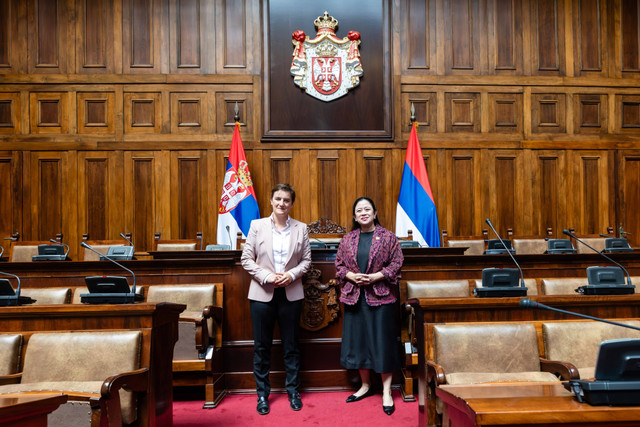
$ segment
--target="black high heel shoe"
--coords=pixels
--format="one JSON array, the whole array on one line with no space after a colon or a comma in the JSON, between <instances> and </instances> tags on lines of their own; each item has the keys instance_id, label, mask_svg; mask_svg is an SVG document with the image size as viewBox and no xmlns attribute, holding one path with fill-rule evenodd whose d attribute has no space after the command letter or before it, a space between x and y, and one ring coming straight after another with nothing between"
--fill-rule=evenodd
<instances>
[{"instance_id":1,"label":"black high heel shoe","mask_svg":"<svg viewBox=\"0 0 640 427\"><path fill-rule=\"evenodd\" d=\"M383 410L387 415L391 415L394 413L395 409L395 405L394 404L390 406L384 406L383 404Z\"/></svg>"},{"instance_id":2,"label":"black high heel shoe","mask_svg":"<svg viewBox=\"0 0 640 427\"><path fill-rule=\"evenodd\" d=\"M346 403L350 403L359 401L365 398L370 396L372 393L371 394L371 389L370 389L362 395L361 396L357 396L354 394L351 395L347 397L346 402Z\"/></svg>"}]
</instances>

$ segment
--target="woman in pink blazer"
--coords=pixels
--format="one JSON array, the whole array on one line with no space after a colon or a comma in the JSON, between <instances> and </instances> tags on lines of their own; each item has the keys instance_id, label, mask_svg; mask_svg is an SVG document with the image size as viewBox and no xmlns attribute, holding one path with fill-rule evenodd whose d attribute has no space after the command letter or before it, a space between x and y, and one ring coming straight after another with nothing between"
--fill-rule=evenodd
<instances>
[{"instance_id":1,"label":"woman in pink blazer","mask_svg":"<svg viewBox=\"0 0 640 427\"><path fill-rule=\"evenodd\" d=\"M298 347L299 323L304 295L302 276L311 266L311 254L307 225L289 217L289 212L295 200L295 190L288 184L278 184L271 191L272 214L268 217L252 221L241 259L242 266L252 277L249 289L250 310L252 319L254 342L254 373L258 397L257 412L263 416L270 412L268 399L271 387L269 379L271 351L275 322L278 322L282 340L286 373L285 387L287 391L291 409L298 411L302 408L302 402L298 391L299 385L300 352Z\"/></svg>"}]
</instances>

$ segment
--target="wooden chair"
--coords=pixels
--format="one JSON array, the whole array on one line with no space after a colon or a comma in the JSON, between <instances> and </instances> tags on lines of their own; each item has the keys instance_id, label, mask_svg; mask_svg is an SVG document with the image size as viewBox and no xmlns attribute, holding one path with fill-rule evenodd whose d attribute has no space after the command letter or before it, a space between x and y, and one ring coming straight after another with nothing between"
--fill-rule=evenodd
<instances>
[{"instance_id":1,"label":"wooden chair","mask_svg":"<svg viewBox=\"0 0 640 427\"><path fill-rule=\"evenodd\" d=\"M20 362L22 352L23 336L19 334L0 334L0 376L6 376L15 374L19 372Z\"/></svg>"},{"instance_id":2,"label":"wooden chair","mask_svg":"<svg viewBox=\"0 0 640 427\"><path fill-rule=\"evenodd\" d=\"M569 363L555 362L540 358L536 329L534 323L477 323L473 324L442 324L433 326L433 347L430 354L432 358L427 361L427 405L431 407L429 413L436 413L437 407L435 396L435 387L446 384L468 384L502 382L545 382L572 379L578 377L577 370Z\"/></svg>"},{"instance_id":3,"label":"wooden chair","mask_svg":"<svg viewBox=\"0 0 640 427\"><path fill-rule=\"evenodd\" d=\"M110 247L117 246L129 246L128 242L122 239L116 240L89 240L89 235L85 233L83 236L83 241L89 245L94 249L103 254L107 254ZM80 258L85 261L100 261L100 256L94 252L83 247L82 247L81 251L82 251ZM131 233L126 233L125 236L131 241Z\"/></svg>"},{"instance_id":4,"label":"wooden chair","mask_svg":"<svg viewBox=\"0 0 640 427\"><path fill-rule=\"evenodd\" d=\"M205 398L204 409L215 408L226 395L222 361L222 316L223 284L205 284L153 285L148 288L147 302L169 302L187 305L186 310L180 315L179 324L179 338L174 349L173 364L174 386L182 386L205 385Z\"/></svg>"},{"instance_id":5,"label":"wooden chair","mask_svg":"<svg viewBox=\"0 0 640 427\"><path fill-rule=\"evenodd\" d=\"M45 305L68 304L71 302L72 290L71 288L57 287L48 287L44 288L23 288L21 291L21 295L30 297L35 300L34 305Z\"/></svg>"},{"instance_id":6,"label":"wooden chair","mask_svg":"<svg viewBox=\"0 0 640 427\"><path fill-rule=\"evenodd\" d=\"M18 241L12 241L9 250L8 259L9 257L9 262L33 262L32 258L34 255L38 255L38 246L45 244L53 244L48 241Z\"/></svg>"},{"instance_id":7,"label":"wooden chair","mask_svg":"<svg viewBox=\"0 0 640 427\"><path fill-rule=\"evenodd\" d=\"M569 231L593 248L599 252L603 251L605 247L605 241L607 237L603 237L598 234L577 234L572 226ZM572 243L577 250L577 253L581 254L588 253L594 253L594 251L582 243L570 236ZM612 237L614 236L614 231L613 227L607 227L607 234Z\"/></svg>"},{"instance_id":8,"label":"wooden chair","mask_svg":"<svg viewBox=\"0 0 640 427\"><path fill-rule=\"evenodd\" d=\"M546 359L559 360L565 361L575 365L579 372L580 378L586 379L595 377L595 367L600 343L605 340L631 338L640 339L640 331L594 321L569 321L565 322L550 322L542 324L542 330L545 355ZM629 321L619 321L629 325L640 327L640 321L636 320Z\"/></svg>"},{"instance_id":9,"label":"wooden chair","mask_svg":"<svg viewBox=\"0 0 640 427\"><path fill-rule=\"evenodd\" d=\"M129 425L142 418L141 413L147 406L146 399L149 393L149 368L140 369L141 361L142 331L118 331L94 332L69 332L33 333L26 342L21 374L12 377L12 383L0 386L0 397L6 397L18 393L62 393L68 395L69 401L50 414L48 420L50 425L116 426Z\"/></svg>"},{"instance_id":10,"label":"wooden chair","mask_svg":"<svg viewBox=\"0 0 640 427\"><path fill-rule=\"evenodd\" d=\"M538 295L537 279L533 278L527 278L529 279L524 279L525 285L527 288L527 295ZM482 287L482 280L480 279L476 279L472 282L476 288Z\"/></svg>"},{"instance_id":11,"label":"wooden chair","mask_svg":"<svg viewBox=\"0 0 640 427\"><path fill-rule=\"evenodd\" d=\"M154 237L153 251L188 251L203 250L203 241L202 232L196 232L196 239L161 240L161 233L157 232Z\"/></svg>"},{"instance_id":12,"label":"wooden chair","mask_svg":"<svg viewBox=\"0 0 640 427\"><path fill-rule=\"evenodd\" d=\"M582 278L544 278L540 280L542 293L544 295L576 295L576 290L578 287L588 285L588 281L586 277Z\"/></svg>"},{"instance_id":13,"label":"wooden chair","mask_svg":"<svg viewBox=\"0 0 640 427\"><path fill-rule=\"evenodd\" d=\"M469 280L425 280L417 281L401 281L401 301L407 301L413 298L427 298L470 297ZM415 385L417 384L418 372L418 352L413 334L413 327L415 315L413 308L403 320L403 326L401 332L401 337L405 357L402 370L403 378L403 382L401 385L401 393L405 402L414 399Z\"/></svg>"},{"instance_id":14,"label":"wooden chair","mask_svg":"<svg viewBox=\"0 0 640 427\"><path fill-rule=\"evenodd\" d=\"M486 248L486 243L488 239L488 229L482 229L482 236L449 236L446 230L442 230L442 243L444 247L467 247L464 255L482 255Z\"/></svg>"},{"instance_id":15,"label":"wooden chair","mask_svg":"<svg viewBox=\"0 0 640 427\"><path fill-rule=\"evenodd\" d=\"M552 238L553 235L552 228L546 228L546 237L534 236L521 236L512 238L512 246L516 253L517 254L542 254L548 249L548 242L546 239Z\"/></svg>"}]
</instances>

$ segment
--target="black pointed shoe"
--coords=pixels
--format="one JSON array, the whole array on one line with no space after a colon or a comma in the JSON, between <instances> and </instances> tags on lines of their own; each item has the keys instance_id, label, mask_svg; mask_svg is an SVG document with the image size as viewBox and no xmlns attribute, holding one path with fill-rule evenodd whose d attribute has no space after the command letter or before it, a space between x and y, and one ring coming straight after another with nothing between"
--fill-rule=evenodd
<instances>
[{"instance_id":1,"label":"black pointed shoe","mask_svg":"<svg viewBox=\"0 0 640 427\"><path fill-rule=\"evenodd\" d=\"M390 406L384 406L383 404L383 410L387 415L391 415L394 413L395 409L395 405L394 404Z\"/></svg>"},{"instance_id":2,"label":"black pointed shoe","mask_svg":"<svg viewBox=\"0 0 640 427\"><path fill-rule=\"evenodd\" d=\"M354 394L351 395L347 397L346 402L346 403L350 403L359 401L371 395L371 389L370 389L362 395L358 396L357 396Z\"/></svg>"},{"instance_id":3,"label":"black pointed shoe","mask_svg":"<svg viewBox=\"0 0 640 427\"><path fill-rule=\"evenodd\" d=\"M298 411L302 409L303 404L300 396L299 393L295 392L296 393L290 393L288 398L290 403L290 408L295 411Z\"/></svg>"},{"instance_id":4,"label":"black pointed shoe","mask_svg":"<svg viewBox=\"0 0 640 427\"><path fill-rule=\"evenodd\" d=\"M257 412L261 415L265 415L269 413L270 411L269 405L267 397L261 396L257 398Z\"/></svg>"}]
</instances>

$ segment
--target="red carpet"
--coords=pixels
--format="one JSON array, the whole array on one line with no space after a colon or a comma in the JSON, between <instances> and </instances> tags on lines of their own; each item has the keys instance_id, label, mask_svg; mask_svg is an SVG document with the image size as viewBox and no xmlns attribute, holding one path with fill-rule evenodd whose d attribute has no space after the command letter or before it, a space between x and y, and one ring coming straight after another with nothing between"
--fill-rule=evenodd
<instances>
[{"instance_id":1,"label":"red carpet","mask_svg":"<svg viewBox=\"0 0 640 427\"><path fill-rule=\"evenodd\" d=\"M393 394L396 410L390 417L382 411L382 395L377 394L357 402L347 404L345 400L350 392L316 393L301 393L304 407L297 412L290 409L286 394L272 394L269 399L270 413L263 416L256 414L256 395L227 395L216 409L202 410L203 401L173 401L174 412L173 423L175 427L222 426L226 427L239 426L320 426L365 426L369 427L384 426L416 426L418 421L418 402L403 402L398 393L394 390Z\"/></svg>"}]
</instances>

